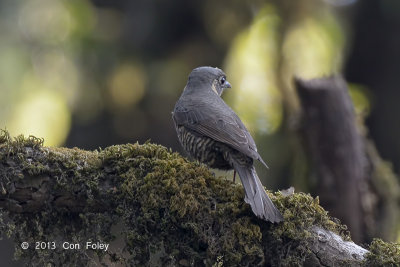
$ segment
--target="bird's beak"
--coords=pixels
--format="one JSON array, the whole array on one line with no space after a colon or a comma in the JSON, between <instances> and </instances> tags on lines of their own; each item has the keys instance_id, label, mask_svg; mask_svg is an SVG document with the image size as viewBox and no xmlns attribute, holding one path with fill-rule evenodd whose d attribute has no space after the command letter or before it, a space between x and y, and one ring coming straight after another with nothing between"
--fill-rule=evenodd
<instances>
[{"instance_id":1,"label":"bird's beak","mask_svg":"<svg viewBox=\"0 0 400 267\"><path fill-rule=\"evenodd\" d=\"M225 88L231 88L231 84L227 81L225 83Z\"/></svg>"}]
</instances>

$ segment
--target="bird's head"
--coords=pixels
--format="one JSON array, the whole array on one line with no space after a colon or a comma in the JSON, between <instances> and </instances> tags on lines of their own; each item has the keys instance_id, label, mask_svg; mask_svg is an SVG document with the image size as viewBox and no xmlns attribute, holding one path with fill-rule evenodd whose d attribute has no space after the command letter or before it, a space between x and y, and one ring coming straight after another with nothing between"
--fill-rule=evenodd
<instances>
[{"instance_id":1,"label":"bird's head","mask_svg":"<svg viewBox=\"0 0 400 267\"><path fill-rule=\"evenodd\" d=\"M194 90L211 90L219 96L223 95L222 94L224 89L231 88L230 83L226 79L226 75L221 69L212 67L197 67L190 73L187 86L188 87Z\"/></svg>"}]
</instances>

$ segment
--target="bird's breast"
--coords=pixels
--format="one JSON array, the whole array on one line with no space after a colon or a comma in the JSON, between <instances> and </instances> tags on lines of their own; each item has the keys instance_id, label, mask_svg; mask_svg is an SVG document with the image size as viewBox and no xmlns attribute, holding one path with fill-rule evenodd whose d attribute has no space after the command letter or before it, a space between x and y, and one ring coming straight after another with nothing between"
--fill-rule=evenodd
<instances>
[{"instance_id":1,"label":"bird's breast","mask_svg":"<svg viewBox=\"0 0 400 267\"><path fill-rule=\"evenodd\" d=\"M178 126L177 129L179 139L185 151L189 153L191 157L192 157L209 166L209 167L224 170L228 170L233 169L232 165L228 161L229 148L225 145L208 137L199 134L195 132L190 130L183 126Z\"/></svg>"}]
</instances>

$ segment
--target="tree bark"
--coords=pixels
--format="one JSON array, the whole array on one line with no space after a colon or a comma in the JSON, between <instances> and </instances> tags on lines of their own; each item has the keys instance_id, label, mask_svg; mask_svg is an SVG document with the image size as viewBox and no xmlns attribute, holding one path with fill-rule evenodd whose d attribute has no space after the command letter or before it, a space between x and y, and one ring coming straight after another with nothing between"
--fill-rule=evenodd
<instances>
[{"instance_id":1,"label":"tree bark","mask_svg":"<svg viewBox=\"0 0 400 267\"><path fill-rule=\"evenodd\" d=\"M357 242L369 242L374 236L381 236L392 241L398 229L396 223L399 217L398 207L399 209L400 189L398 182L389 165L381 160L372 142L365 137L365 129L362 125L363 118L356 118L353 105L348 92L346 83L340 76L331 76L333 77L308 80L295 79L295 84L303 111L301 131L305 145L312 161L312 169L316 177L316 192L321 198L322 205L334 216L343 221L349 228L352 234L352 238Z\"/></svg>"},{"instance_id":2,"label":"tree bark","mask_svg":"<svg viewBox=\"0 0 400 267\"><path fill-rule=\"evenodd\" d=\"M365 241L365 237L366 227L362 219L368 216L369 211L363 210L362 199L368 192L368 176L366 172L368 166L365 150L361 136L358 131L352 103L350 99L345 81L341 77L334 76L329 78L316 79L308 81L296 79L296 86L303 111L303 120L302 131L308 150L313 161L313 165L317 178L317 191L320 196L322 205L336 217L343 221L351 229L353 239L359 242Z\"/></svg>"}]
</instances>

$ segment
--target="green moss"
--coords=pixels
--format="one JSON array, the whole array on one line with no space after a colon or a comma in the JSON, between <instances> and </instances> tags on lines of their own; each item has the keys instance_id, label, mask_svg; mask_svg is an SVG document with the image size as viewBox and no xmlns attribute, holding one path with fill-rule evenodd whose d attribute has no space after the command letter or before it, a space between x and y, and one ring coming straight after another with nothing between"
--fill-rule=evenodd
<instances>
[{"instance_id":1,"label":"green moss","mask_svg":"<svg viewBox=\"0 0 400 267\"><path fill-rule=\"evenodd\" d=\"M270 194L271 198L284 215L284 222L267 227L263 235L263 242L267 252L266 258L269 259L269 264L273 265L292 266L299 266L303 265L305 260L310 252L308 249L310 239L312 236L311 230L312 226L318 226L332 231L340 235L346 240L350 240L349 234L346 227L333 218L331 218L323 208L319 204L319 198L312 198L309 194L299 193L295 193L288 196L284 196L279 192L274 195Z\"/></svg>"},{"instance_id":2,"label":"green moss","mask_svg":"<svg viewBox=\"0 0 400 267\"><path fill-rule=\"evenodd\" d=\"M0 130L0 144L6 144L11 142L11 137L8 132L8 131L1 129Z\"/></svg>"},{"instance_id":3,"label":"green moss","mask_svg":"<svg viewBox=\"0 0 400 267\"><path fill-rule=\"evenodd\" d=\"M351 240L346 226L334 221L328 214L319 204L319 197L313 198L308 194L300 193L296 193L286 197L283 196L278 192L276 200L278 206L283 210L284 222L280 224L275 228L274 233L275 238L279 238L283 236L293 239L302 239L310 237L311 233L309 231L310 227L315 225L332 231L342 236L346 240Z\"/></svg>"},{"instance_id":4,"label":"green moss","mask_svg":"<svg viewBox=\"0 0 400 267\"><path fill-rule=\"evenodd\" d=\"M55 207L53 198L49 198L41 212L21 214L9 213L12 224L1 223L1 234L11 233L16 245L16 255L35 264L42 265L51 262L56 265L69 264L89 264L93 253L85 250L73 251L59 249L53 250L23 250L18 246L23 240L32 243L39 240L69 241L83 244L88 240L111 242L122 238L124 247L105 253L97 251L95 256L124 264L145 265L155 261L159 265L177 265L182 263L232 266L237 265L247 265L251 266L282 263L287 265L302 264L307 254L306 245L310 227L316 224L348 237L345 227L333 221L318 203L318 199L302 193L285 197L279 193L270 196L284 215L285 221L279 224L270 224L256 218L247 204L243 202L244 194L242 186L214 176L205 166L189 161L161 146L149 143L112 146L102 150L88 151L76 149L42 147L42 139L17 137L13 141L4 130L0 135L0 164L7 166L4 176L0 177L5 192L11 192L14 181L33 175L49 177L47 184L56 197L58 192L68 192L70 198L82 202L82 209L78 211L63 207ZM15 162L19 168L10 167L9 162Z\"/></svg>"},{"instance_id":5,"label":"green moss","mask_svg":"<svg viewBox=\"0 0 400 267\"><path fill-rule=\"evenodd\" d=\"M400 266L400 244L398 243L385 242L380 239L374 239L371 243L369 247L369 252L366 256L366 260L364 264L366 266Z\"/></svg>"}]
</instances>

